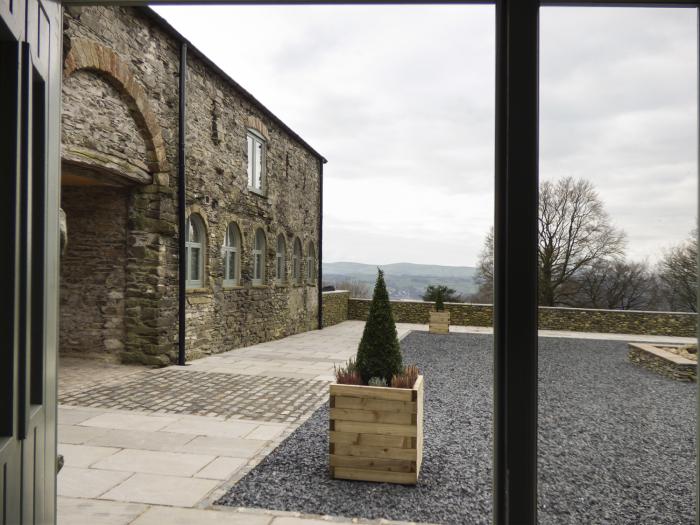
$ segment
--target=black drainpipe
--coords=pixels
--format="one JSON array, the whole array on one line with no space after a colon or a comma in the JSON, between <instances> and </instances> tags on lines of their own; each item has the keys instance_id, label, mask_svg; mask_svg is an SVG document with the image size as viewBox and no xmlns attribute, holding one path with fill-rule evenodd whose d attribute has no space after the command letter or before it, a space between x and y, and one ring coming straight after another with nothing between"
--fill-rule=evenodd
<instances>
[{"instance_id":1,"label":"black drainpipe","mask_svg":"<svg viewBox=\"0 0 700 525\"><path fill-rule=\"evenodd\" d=\"M185 236L186 226L186 181L185 162L186 86L186 76L187 44L183 42L181 46L179 79L178 160L178 243L179 250L178 297L178 365L185 366L186 334L186 277L187 273Z\"/></svg>"},{"instance_id":2,"label":"black drainpipe","mask_svg":"<svg viewBox=\"0 0 700 525\"><path fill-rule=\"evenodd\" d=\"M318 264L317 275L318 281L317 285L318 293L318 329L323 329L323 303L322 282L323 277L322 264L323 259L322 256L323 252L322 247L323 234L322 230L323 226L323 167L325 163L325 159L319 159L319 206L318 229Z\"/></svg>"}]
</instances>

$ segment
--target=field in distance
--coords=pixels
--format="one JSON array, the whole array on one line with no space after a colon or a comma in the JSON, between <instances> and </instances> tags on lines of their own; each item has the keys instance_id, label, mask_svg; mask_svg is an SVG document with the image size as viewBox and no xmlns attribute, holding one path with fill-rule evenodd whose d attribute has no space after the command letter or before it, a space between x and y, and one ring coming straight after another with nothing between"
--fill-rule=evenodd
<instances>
[{"instance_id":1,"label":"field in distance","mask_svg":"<svg viewBox=\"0 0 700 525\"><path fill-rule=\"evenodd\" d=\"M366 287L370 296L376 278L378 266L384 271L388 291L391 299L398 300L420 300L428 285L445 285L456 290L466 298L477 291L478 287L474 280L478 270L474 267L430 265L407 263L395 263L383 265L374 265L352 262L323 262L323 284L336 286L341 283L350 282Z\"/></svg>"}]
</instances>

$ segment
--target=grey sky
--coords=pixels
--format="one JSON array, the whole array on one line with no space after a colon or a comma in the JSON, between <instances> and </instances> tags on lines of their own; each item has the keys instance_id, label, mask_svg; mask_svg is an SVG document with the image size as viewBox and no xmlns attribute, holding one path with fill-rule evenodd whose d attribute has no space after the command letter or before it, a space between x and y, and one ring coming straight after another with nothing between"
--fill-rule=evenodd
<instances>
[{"instance_id":1,"label":"grey sky","mask_svg":"<svg viewBox=\"0 0 700 525\"><path fill-rule=\"evenodd\" d=\"M408 262L473 266L493 217L494 83L494 9L488 6L322 6L306 7L159 7L157 11L330 160L325 172L324 259L373 263ZM686 237L696 217L697 152L696 13L688 9L543 8L541 15L541 178L554 179L568 175L589 178L596 186L614 223L627 232L629 257L654 261L663 248Z\"/></svg>"}]
</instances>

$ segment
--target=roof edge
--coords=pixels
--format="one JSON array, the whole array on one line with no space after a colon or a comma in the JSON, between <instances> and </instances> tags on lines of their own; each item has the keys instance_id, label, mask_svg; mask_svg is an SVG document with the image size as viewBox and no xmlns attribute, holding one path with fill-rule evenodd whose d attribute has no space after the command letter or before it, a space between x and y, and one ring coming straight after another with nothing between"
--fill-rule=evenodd
<instances>
[{"instance_id":1,"label":"roof edge","mask_svg":"<svg viewBox=\"0 0 700 525\"><path fill-rule=\"evenodd\" d=\"M324 164L328 162L326 158L322 155L254 96L237 82L178 31L168 22L148 5L135 8L157 24L167 33L178 41L187 45L188 49L208 67L218 74L225 82L229 84L243 96L249 102L258 107L262 112L313 154L321 160Z\"/></svg>"}]
</instances>

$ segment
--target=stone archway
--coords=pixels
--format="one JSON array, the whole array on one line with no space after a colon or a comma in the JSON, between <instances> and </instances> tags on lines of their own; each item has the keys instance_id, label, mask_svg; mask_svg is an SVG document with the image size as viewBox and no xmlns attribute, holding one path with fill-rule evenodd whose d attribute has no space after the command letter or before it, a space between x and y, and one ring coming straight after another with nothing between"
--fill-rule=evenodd
<instances>
[{"instance_id":1,"label":"stone archway","mask_svg":"<svg viewBox=\"0 0 700 525\"><path fill-rule=\"evenodd\" d=\"M152 173L168 171L165 146L160 126L155 115L151 109L145 92L126 63L112 50L92 40L75 38L70 41L71 47L65 58L63 75L65 80L78 70L89 70L100 74L121 93L132 102L135 108L134 117L137 123L143 131L144 138L148 145L152 157L149 161L148 171Z\"/></svg>"},{"instance_id":2,"label":"stone archway","mask_svg":"<svg viewBox=\"0 0 700 525\"><path fill-rule=\"evenodd\" d=\"M144 216L158 210L160 194L148 186L167 184L169 169L161 128L144 89L129 66L112 50L91 40L72 37L64 63L62 131L62 207L65 212L68 229L68 240L61 270L60 351L62 356L92 357L116 361L124 358L131 348L151 344L155 336L150 333L149 319L142 309L149 293L150 265L144 261L160 243L158 233ZM148 302L149 312L156 307Z\"/></svg>"}]
</instances>

